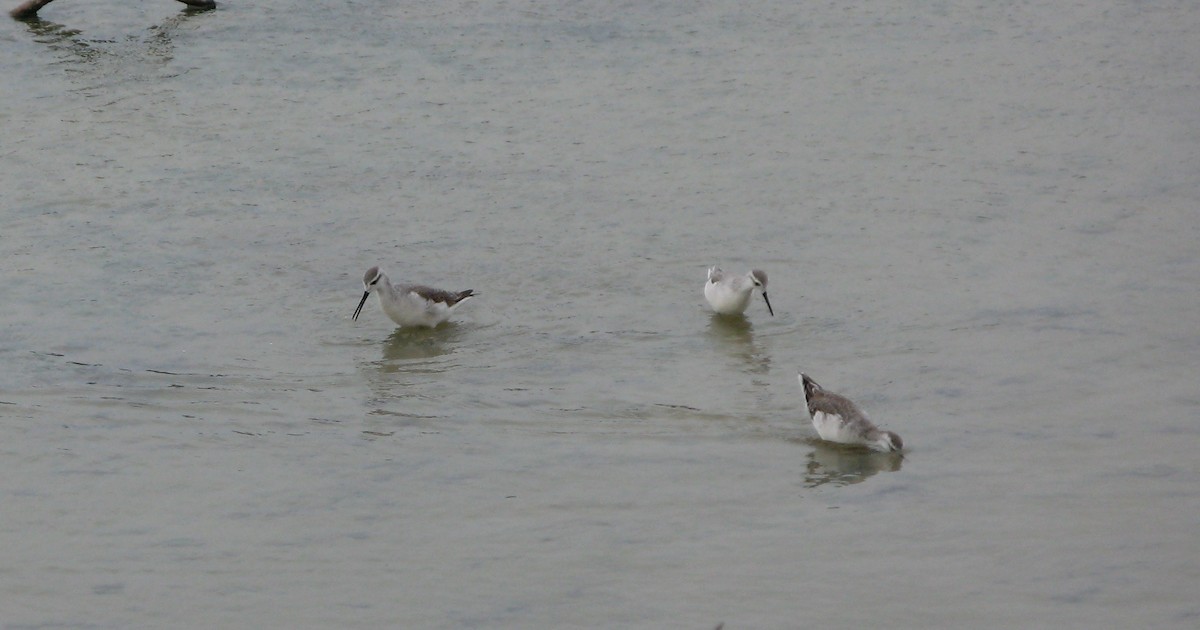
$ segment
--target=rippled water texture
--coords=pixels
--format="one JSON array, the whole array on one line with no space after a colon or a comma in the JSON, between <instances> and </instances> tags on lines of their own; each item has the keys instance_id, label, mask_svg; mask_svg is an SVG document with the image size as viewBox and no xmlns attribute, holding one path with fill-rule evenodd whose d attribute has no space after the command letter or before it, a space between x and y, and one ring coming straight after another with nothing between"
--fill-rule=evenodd
<instances>
[{"instance_id":1,"label":"rippled water texture","mask_svg":"<svg viewBox=\"0 0 1200 630\"><path fill-rule=\"evenodd\" d=\"M5 106L0 114L0 303L0 497L0 615L5 628L251 627L586 628L1007 627L1194 627L1200 617L1198 535L1200 200L1200 6L1193 3L714 3L223 2L215 12L186 13L178 3L57 0L35 22L0 21ZM821 444L803 414L798 370L855 400L910 447L902 458ZM352 323L364 270L377 263L394 279L478 292L448 326L398 331L372 301ZM711 316L701 292L708 265L768 271L774 318L757 296L742 320Z\"/></svg>"}]
</instances>

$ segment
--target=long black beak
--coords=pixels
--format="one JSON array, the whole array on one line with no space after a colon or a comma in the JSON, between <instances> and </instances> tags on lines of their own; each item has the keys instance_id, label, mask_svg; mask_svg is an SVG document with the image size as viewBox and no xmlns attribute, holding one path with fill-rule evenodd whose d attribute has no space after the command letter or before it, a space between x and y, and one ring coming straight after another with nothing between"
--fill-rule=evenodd
<instances>
[{"instance_id":1,"label":"long black beak","mask_svg":"<svg viewBox=\"0 0 1200 630\"><path fill-rule=\"evenodd\" d=\"M365 291L356 309L352 318L353 321L356 321L364 305L370 294L370 291Z\"/></svg>"},{"instance_id":2,"label":"long black beak","mask_svg":"<svg viewBox=\"0 0 1200 630\"><path fill-rule=\"evenodd\" d=\"M768 308L770 314L773 316L773 310L770 303L766 293L767 292L763 291L762 294Z\"/></svg>"}]
</instances>

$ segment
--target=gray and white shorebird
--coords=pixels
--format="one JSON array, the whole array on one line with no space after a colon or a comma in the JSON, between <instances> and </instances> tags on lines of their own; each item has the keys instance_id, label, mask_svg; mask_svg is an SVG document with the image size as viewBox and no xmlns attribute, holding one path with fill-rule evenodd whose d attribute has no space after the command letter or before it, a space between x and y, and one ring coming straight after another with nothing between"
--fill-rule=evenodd
<instances>
[{"instance_id":1,"label":"gray and white shorebird","mask_svg":"<svg viewBox=\"0 0 1200 630\"><path fill-rule=\"evenodd\" d=\"M364 275L363 282L365 291L355 311L352 319L356 321L366 301L372 292L377 293L382 310L391 319L400 326L417 326L434 327L447 320L458 306L475 294L472 289L456 292L437 289L422 285L401 284L393 285L378 266L372 266Z\"/></svg>"},{"instance_id":2,"label":"gray and white shorebird","mask_svg":"<svg viewBox=\"0 0 1200 630\"><path fill-rule=\"evenodd\" d=\"M743 275L727 273L715 266L708 269L708 277L704 289L705 298L716 313L728 315L742 314L746 309L755 290L761 292L769 312L773 317L773 311L766 293L767 275L763 270L755 269Z\"/></svg>"},{"instance_id":3,"label":"gray and white shorebird","mask_svg":"<svg viewBox=\"0 0 1200 630\"><path fill-rule=\"evenodd\" d=\"M900 452L904 443L896 433L878 429L858 406L847 398L838 394L826 391L806 374L800 373L798 377L804 393L808 411L819 436L825 440L843 444L863 446L879 452Z\"/></svg>"}]
</instances>

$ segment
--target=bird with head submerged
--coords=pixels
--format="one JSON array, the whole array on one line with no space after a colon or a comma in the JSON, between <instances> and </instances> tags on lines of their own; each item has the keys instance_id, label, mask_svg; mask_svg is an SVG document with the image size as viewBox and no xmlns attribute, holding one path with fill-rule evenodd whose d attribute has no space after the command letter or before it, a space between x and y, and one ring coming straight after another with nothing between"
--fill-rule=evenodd
<instances>
[{"instance_id":1,"label":"bird with head submerged","mask_svg":"<svg viewBox=\"0 0 1200 630\"><path fill-rule=\"evenodd\" d=\"M372 266L363 277L364 293L355 311L352 319L356 321L368 297L374 292L378 294L381 308L386 315L400 326L417 326L434 327L447 320L458 306L475 295L473 290L454 292L437 289L422 285L404 284L393 285L378 266Z\"/></svg>"},{"instance_id":2,"label":"bird with head submerged","mask_svg":"<svg viewBox=\"0 0 1200 630\"><path fill-rule=\"evenodd\" d=\"M858 407L849 399L838 394L826 391L806 374L800 373L798 377L805 396L807 408L815 428L822 439L843 444L863 446L879 452L900 452L903 448L903 441L895 432L878 429Z\"/></svg>"}]
</instances>

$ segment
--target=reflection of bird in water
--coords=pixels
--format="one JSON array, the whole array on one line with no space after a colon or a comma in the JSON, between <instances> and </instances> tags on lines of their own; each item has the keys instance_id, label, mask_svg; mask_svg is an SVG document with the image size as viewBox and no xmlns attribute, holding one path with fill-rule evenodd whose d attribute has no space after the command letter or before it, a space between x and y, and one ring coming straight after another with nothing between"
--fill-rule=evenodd
<instances>
[{"instance_id":1,"label":"reflection of bird in water","mask_svg":"<svg viewBox=\"0 0 1200 630\"><path fill-rule=\"evenodd\" d=\"M805 487L815 487L827 484L840 486L860 483L880 472L899 472L904 458L898 453L884 453L826 442L816 442L814 450L809 453L805 477Z\"/></svg>"},{"instance_id":2,"label":"reflection of bird in water","mask_svg":"<svg viewBox=\"0 0 1200 630\"><path fill-rule=\"evenodd\" d=\"M805 395L808 410L815 428L822 439L843 444L864 446L873 450L883 452L900 452L904 444L896 433L878 429L856 405L846 397L824 390L806 374L801 373L798 377Z\"/></svg>"},{"instance_id":3,"label":"reflection of bird in water","mask_svg":"<svg viewBox=\"0 0 1200 630\"><path fill-rule=\"evenodd\" d=\"M431 359L452 353L456 346L452 344L461 334L461 329L456 322L450 322L435 329L402 327L395 330L383 344L383 358L388 361L405 361L417 359Z\"/></svg>"},{"instance_id":4,"label":"reflection of bird in water","mask_svg":"<svg viewBox=\"0 0 1200 630\"><path fill-rule=\"evenodd\" d=\"M755 340L753 325L748 319L741 317L734 318L714 315L710 321L707 333L717 349L747 366L752 373L765 373L769 371L771 362L769 354L765 352Z\"/></svg>"},{"instance_id":5,"label":"reflection of bird in water","mask_svg":"<svg viewBox=\"0 0 1200 630\"><path fill-rule=\"evenodd\" d=\"M67 61L98 67L106 60L110 60L120 67L123 76L128 76L131 63L148 63L157 65L169 62L173 59L173 44L172 39L177 28L193 17L206 11L197 10L216 8L213 0L178 0L189 5L188 9L172 15L157 24L146 29L147 36L143 38L130 37L120 42L113 40L89 40L82 30L45 20L36 13L51 0L28 0L10 12L11 16L26 23L26 27L38 43L47 45L51 50L68 53Z\"/></svg>"},{"instance_id":6,"label":"reflection of bird in water","mask_svg":"<svg viewBox=\"0 0 1200 630\"><path fill-rule=\"evenodd\" d=\"M382 310L388 317L401 326L417 326L434 327L447 320L458 306L473 296L473 289L455 292L436 289L422 285L392 284L384 273L376 266L369 269L364 276L363 282L365 291L355 311L352 319L356 321L366 301L372 292L377 293Z\"/></svg>"},{"instance_id":7,"label":"reflection of bird in water","mask_svg":"<svg viewBox=\"0 0 1200 630\"><path fill-rule=\"evenodd\" d=\"M375 396L373 403L380 406L374 414L392 418L386 421L388 426L400 418L406 421L442 417L433 409L409 404L413 398L424 401L445 398L447 390L453 390L457 384L455 380L444 377L461 366L455 355L467 330L452 321L436 328L398 328L378 345L383 355L376 359L364 358L359 365L359 369ZM399 404L398 408L392 409L392 403Z\"/></svg>"},{"instance_id":8,"label":"reflection of bird in water","mask_svg":"<svg viewBox=\"0 0 1200 630\"><path fill-rule=\"evenodd\" d=\"M729 274L716 267L708 269L708 277L704 289L705 297L715 312L726 315L741 315L746 309L755 288L761 292L772 317L773 311L766 293L767 276L764 271L755 269L744 275Z\"/></svg>"}]
</instances>

